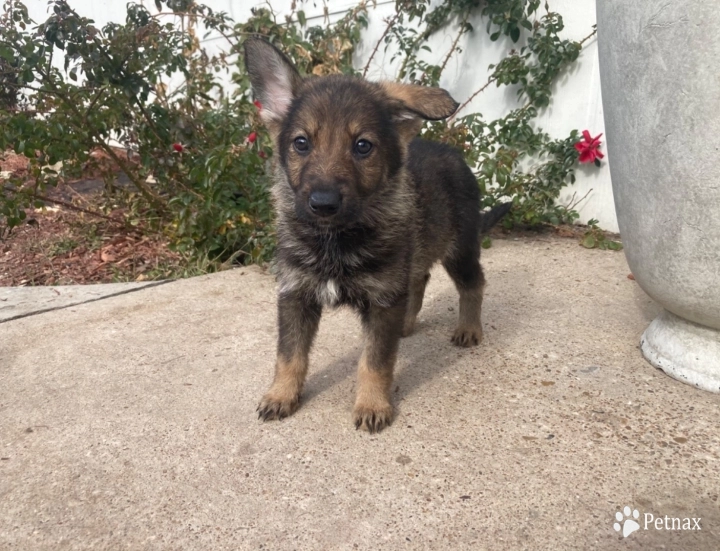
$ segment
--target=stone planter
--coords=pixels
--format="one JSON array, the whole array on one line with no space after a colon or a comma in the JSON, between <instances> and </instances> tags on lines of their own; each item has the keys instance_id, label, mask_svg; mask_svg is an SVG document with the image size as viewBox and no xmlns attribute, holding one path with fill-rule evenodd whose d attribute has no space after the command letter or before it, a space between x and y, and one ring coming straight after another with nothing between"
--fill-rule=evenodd
<instances>
[{"instance_id":1,"label":"stone planter","mask_svg":"<svg viewBox=\"0 0 720 551\"><path fill-rule=\"evenodd\" d=\"M720 392L720 4L705 0L597 0L599 58L608 153L619 226L629 265L640 287L666 310L653 321L642 337L642 351L648 362L680 380L712 392Z\"/></svg>"}]
</instances>

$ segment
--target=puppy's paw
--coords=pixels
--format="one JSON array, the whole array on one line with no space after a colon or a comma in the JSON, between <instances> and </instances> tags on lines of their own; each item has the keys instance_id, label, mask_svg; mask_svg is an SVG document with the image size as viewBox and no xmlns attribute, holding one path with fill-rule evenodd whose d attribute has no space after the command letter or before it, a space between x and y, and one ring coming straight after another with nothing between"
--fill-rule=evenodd
<instances>
[{"instance_id":1,"label":"puppy's paw","mask_svg":"<svg viewBox=\"0 0 720 551\"><path fill-rule=\"evenodd\" d=\"M466 347L477 346L482 340L483 334L482 329L479 325L474 327L460 327L456 329L451 339L452 343L457 346Z\"/></svg>"},{"instance_id":2,"label":"puppy's paw","mask_svg":"<svg viewBox=\"0 0 720 551\"><path fill-rule=\"evenodd\" d=\"M414 318L410 320L406 319L404 322L402 332L401 334L403 338L407 337L413 334L413 333L415 329L415 320Z\"/></svg>"},{"instance_id":3,"label":"puppy's paw","mask_svg":"<svg viewBox=\"0 0 720 551\"><path fill-rule=\"evenodd\" d=\"M394 413L392 405L388 402L372 404L366 404L359 400L355 404L353 414L353 418L356 429L361 429L366 430L371 433L379 432L392 423Z\"/></svg>"},{"instance_id":4,"label":"puppy's paw","mask_svg":"<svg viewBox=\"0 0 720 551\"><path fill-rule=\"evenodd\" d=\"M275 394L268 392L261 400L257 407L258 417L264 421L275 420L280 420L294 413L299 404L299 395L291 397L281 397Z\"/></svg>"}]
</instances>

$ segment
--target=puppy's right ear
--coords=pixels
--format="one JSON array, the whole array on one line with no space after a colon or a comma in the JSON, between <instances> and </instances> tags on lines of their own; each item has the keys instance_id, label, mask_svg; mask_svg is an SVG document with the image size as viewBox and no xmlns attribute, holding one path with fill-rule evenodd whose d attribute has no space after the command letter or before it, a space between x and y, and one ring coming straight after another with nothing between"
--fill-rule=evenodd
<instances>
[{"instance_id":1,"label":"puppy's right ear","mask_svg":"<svg viewBox=\"0 0 720 551\"><path fill-rule=\"evenodd\" d=\"M263 121L272 135L277 135L281 122L287 114L291 103L298 91L302 82L302 78L296 69L285 55L267 41L258 37L251 37L244 42L245 64L251 81L255 96L263 104L260 114Z\"/></svg>"}]
</instances>

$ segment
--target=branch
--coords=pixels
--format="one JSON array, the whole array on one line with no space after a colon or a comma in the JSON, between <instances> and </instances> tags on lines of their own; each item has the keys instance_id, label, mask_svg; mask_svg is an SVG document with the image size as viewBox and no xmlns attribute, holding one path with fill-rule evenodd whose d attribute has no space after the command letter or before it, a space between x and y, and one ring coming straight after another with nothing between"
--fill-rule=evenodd
<instances>
[{"instance_id":1,"label":"branch","mask_svg":"<svg viewBox=\"0 0 720 551\"><path fill-rule=\"evenodd\" d=\"M31 191L28 195L33 198L39 200L56 204L67 208L73 210L104 219L116 224L126 227L127 225L125 222L104 214L89 210L59 199L54 199ZM21 191L9 188L5 188L5 190L17 194Z\"/></svg>"},{"instance_id":2,"label":"branch","mask_svg":"<svg viewBox=\"0 0 720 551\"><path fill-rule=\"evenodd\" d=\"M454 41L450 50L444 60L440 68L440 74L442 74L446 66L453 54L456 50L460 37L466 33L465 26L467 22L470 12L468 11L465 15L463 19L460 24L460 31Z\"/></svg>"},{"instance_id":3,"label":"branch","mask_svg":"<svg viewBox=\"0 0 720 551\"><path fill-rule=\"evenodd\" d=\"M87 122L87 118L90 114L91 111L95 104L99 99L102 94L105 90L107 86L102 86L98 91L96 95L94 96L85 112L84 120Z\"/></svg>"},{"instance_id":4,"label":"branch","mask_svg":"<svg viewBox=\"0 0 720 551\"><path fill-rule=\"evenodd\" d=\"M84 116L79 110L75 103L57 88L49 75L39 70L40 75L44 78L45 82L51 86L52 90L33 87L28 85L24 85L25 88L35 90L55 96L63 102L75 115L80 123L87 125L78 127L79 130L88 132L89 136L93 139L94 144L104 150L123 171L142 195L161 212L165 211L165 207L159 198L152 193L133 173L125 162L124 163L111 147L95 132L87 121L88 110Z\"/></svg>"},{"instance_id":5,"label":"branch","mask_svg":"<svg viewBox=\"0 0 720 551\"><path fill-rule=\"evenodd\" d=\"M478 95L486 89L491 84L497 80L497 77L491 75L486 83L469 97L464 103L460 105L453 115L447 119L449 121L455 118L459 112L463 109Z\"/></svg>"},{"instance_id":6,"label":"branch","mask_svg":"<svg viewBox=\"0 0 720 551\"><path fill-rule=\"evenodd\" d=\"M573 203L574 198L575 200L576 193L573 193L573 196L572 196L568 205L564 206L565 210L570 211L570 210L574 210L576 206L582 202L593 190L593 188L590 188L585 195Z\"/></svg>"},{"instance_id":7,"label":"branch","mask_svg":"<svg viewBox=\"0 0 720 551\"><path fill-rule=\"evenodd\" d=\"M160 136L157 128L154 122L147 112L143 104L134 92L130 96L134 101L146 122L148 126L160 143L164 141ZM112 65L114 60L112 57L104 47L100 40L93 36L93 41L98 49L108 62ZM118 70L123 77L128 77L128 74L123 67L127 60L126 58L118 69ZM92 106L99 95L93 100L93 101L87 111L88 116Z\"/></svg>"},{"instance_id":8,"label":"branch","mask_svg":"<svg viewBox=\"0 0 720 551\"><path fill-rule=\"evenodd\" d=\"M448 118L448 122L449 121L455 118L459 112L467 106L473 99L487 88L491 84L498 78L491 75L488 80L484 85L471 95L469 99L462 104L458 108L452 116ZM581 46L590 39L597 34L597 29L596 25L592 32L580 41L578 42ZM520 110L523 111L530 107L532 103L528 103Z\"/></svg>"},{"instance_id":9,"label":"branch","mask_svg":"<svg viewBox=\"0 0 720 551\"><path fill-rule=\"evenodd\" d=\"M380 45L386 37L392 27L396 22L400 14L396 12L395 16L389 19L386 27L380 38L377 42L363 70L362 77L365 78L368 71L371 63L374 57L377 52Z\"/></svg>"},{"instance_id":10,"label":"branch","mask_svg":"<svg viewBox=\"0 0 720 551\"><path fill-rule=\"evenodd\" d=\"M428 25L423 32L418 35L412 42L407 52L407 54L398 72L398 75L404 75L405 70L413 54L418 48L420 43L428 39L429 37L440 29L449 24L449 19L445 18L440 23L433 26ZM442 8L442 7L452 3L452 0L447 0L438 6L430 13L434 13Z\"/></svg>"},{"instance_id":11,"label":"branch","mask_svg":"<svg viewBox=\"0 0 720 551\"><path fill-rule=\"evenodd\" d=\"M87 124L87 128L81 128L81 130L87 131L89 135L93 138L97 145L103 149L116 163L126 174L138 191L157 209L162 212L166 210L161 200L148 189L142 181L135 176L126 163L122 161L112 148L93 130L91 125ZM84 120L82 114L74 103L61 92L57 88L51 80L46 75L42 75L47 78L50 85L54 88L54 92L76 116L80 120Z\"/></svg>"},{"instance_id":12,"label":"branch","mask_svg":"<svg viewBox=\"0 0 720 551\"><path fill-rule=\"evenodd\" d=\"M182 17L185 15L180 13L172 12L159 12L155 14L151 14L151 18L159 18L163 16L171 16ZM216 27L210 30L217 31L221 36L225 38L232 47L236 46L236 43L232 41L230 37L218 27ZM250 36L254 36L255 33L236 32L238 34Z\"/></svg>"},{"instance_id":13,"label":"branch","mask_svg":"<svg viewBox=\"0 0 720 551\"><path fill-rule=\"evenodd\" d=\"M160 198L151 191L133 172L126 163L122 161L112 148L93 130L92 125L88 124L86 119L72 100L56 86L50 74L38 69L38 71L48 85L52 88L52 92L71 110L80 121L85 121L87 128L81 127L80 130L87 131L99 147L103 149L116 163L125 173L139 192L157 209L161 212L165 212L166 208ZM112 59L102 46L97 39L94 39L95 44L97 45L101 53L112 63ZM133 96L141 111L147 120L148 116L137 97ZM155 135L157 134L151 120L147 121Z\"/></svg>"},{"instance_id":14,"label":"branch","mask_svg":"<svg viewBox=\"0 0 720 551\"><path fill-rule=\"evenodd\" d=\"M579 42L580 45L582 46L584 43L597 34L597 27L595 24L593 31Z\"/></svg>"},{"instance_id":15,"label":"branch","mask_svg":"<svg viewBox=\"0 0 720 551\"><path fill-rule=\"evenodd\" d=\"M277 15L272 5L269 0L265 0L265 4L267 4L267 8L271 14L273 19L273 21L276 26L278 25L277 20Z\"/></svg>"}]
</instances>

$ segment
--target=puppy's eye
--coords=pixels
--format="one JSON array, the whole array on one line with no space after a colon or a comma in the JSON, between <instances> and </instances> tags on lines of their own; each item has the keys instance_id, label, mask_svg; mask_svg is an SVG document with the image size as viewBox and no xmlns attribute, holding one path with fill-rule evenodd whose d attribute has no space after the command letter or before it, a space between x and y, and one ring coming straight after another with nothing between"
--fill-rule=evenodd
<instances>
[{"instance_id":1,"label":"puppy's eye","mask_svg":"<svg viewBox=\"0 0 720 551\"><path fill-rule=\"evenodd\" d=\"M366 140L361 139L356 142L355 146L355 150L358 155L363 156L367 156L373 148L373 144Z\"/></svg>"},{"instance_id":2,"label":"puppy's eye","mask_svg":"<svg viewBox=\"0 0 720 551\"><path fill-rule=\"evenodd\" d=\"M294 139L293 144L294 149L299 153L307 153L310 147L309 142L306 137L299 136Z\"/></svg>"}]
</instances>

